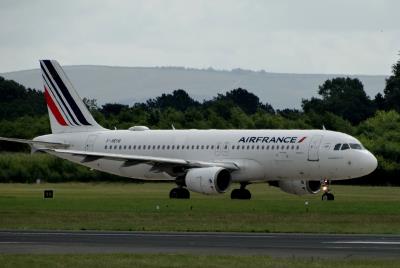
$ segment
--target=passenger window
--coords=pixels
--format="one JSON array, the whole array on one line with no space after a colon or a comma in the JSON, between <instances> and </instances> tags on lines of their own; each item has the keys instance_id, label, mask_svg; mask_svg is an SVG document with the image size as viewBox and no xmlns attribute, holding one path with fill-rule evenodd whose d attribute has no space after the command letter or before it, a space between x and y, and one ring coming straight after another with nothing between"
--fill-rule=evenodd
<instances>
[{"instance_id":1,"label":"passenger window","mask_svg":"<svg viewBox=\"0 0 400 268\"><path fill-rule=\"evenodd\" d=\"M251 149L254 150L254 145L252 145Z\"/></svg>"},{"instance_id":2,"label":"passenger window","mask_svg":"<svg viewBox=\"0 0 400 268\"><path fill-rule=\"evenodd\" d=\"M340 142L339 144L337 144L334 146L334 150L339 150L341 146Z\"/></svg>"},{"instance_id":3,"label":"passenger window","mask_svg":"<svg viewBox=\"0 0 400 268\"><path fill-rule=\"evenodd\" d=\"M107 145L105 145L105 149L107 149Z\"/></svg>"},{"instance_id":4,"label":"passenger window","mask_svg":"<svg viewBox=\"0 0 400 268\"><path fill-rule=\"evenodd\" d=\"M175 146L173 145L172 145L171 148L173 151Z\"/></svg>"},{"instance_id":5,"label":"passenger window","mask_svg":"<svg viewBox=\"0 0 400 268\"><path fill-rule=\"evenodd\" d=\"M341 150L345 150L350 149L350 146L349 145L345 143L345 144L342 145Z\"/></svg>"}]
</instances>

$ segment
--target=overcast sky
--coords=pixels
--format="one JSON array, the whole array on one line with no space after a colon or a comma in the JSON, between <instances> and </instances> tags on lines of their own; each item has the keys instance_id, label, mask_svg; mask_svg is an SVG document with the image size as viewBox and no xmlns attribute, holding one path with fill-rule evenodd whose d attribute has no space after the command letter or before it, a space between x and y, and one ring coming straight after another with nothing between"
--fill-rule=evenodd
<instances>
[{"instance_id":1,"label":"overcast sky","mask_svg":"<svg viewBox=\"0 0 400 268\"><path fill-rule=\"evenodd\" d=\"M399 59L400 43L400 0L307 0L297 1L217 0L203 1L177 0L111 1L0 0L0 72L37 68L39 59L50 58L59 60L62 65L93 64L123 66L177 66L224 69L238 68L276 72L370 74L389 74L393 63Z\"/></svg>"}]
</instances>

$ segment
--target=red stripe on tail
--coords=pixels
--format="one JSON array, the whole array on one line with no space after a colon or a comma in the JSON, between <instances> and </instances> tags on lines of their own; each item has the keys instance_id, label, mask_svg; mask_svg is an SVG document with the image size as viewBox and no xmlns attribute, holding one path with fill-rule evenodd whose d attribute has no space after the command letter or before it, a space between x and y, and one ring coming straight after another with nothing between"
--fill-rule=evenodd
<instances>
[{"instance_id":1,"label":"red stripe on tail","mask_svg":"<svg viewBox=\"0 0 400 268\"><path fill-rule=\"evenodd\" d=\"M45 86L44 88L44 93L47 105L56 119L59 124L63 126L67 126L67 124L64 119L57 107L52 98L49 94Z\"/></svg>"}]
</instances>

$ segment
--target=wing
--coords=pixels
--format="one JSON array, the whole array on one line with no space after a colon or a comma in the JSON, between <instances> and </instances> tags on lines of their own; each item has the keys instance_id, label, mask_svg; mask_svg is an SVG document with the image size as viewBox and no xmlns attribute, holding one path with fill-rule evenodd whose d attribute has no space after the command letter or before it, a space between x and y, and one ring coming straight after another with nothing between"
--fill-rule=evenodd
<instances>
[{"instance_id":1,"label":"wing","mask_svg":"<svg viewBox=\"0 0 400 268\"><path fill-rule=\"evenodd\" d=\"M109 159L123 161L126 166L132 165L140 163L146 163L151 164L157 166L163 165L176 166L180 166L189 168L202 167L209 167L216 166L225 168L229 170L238 170L239 168L235 163L231 162L215 162L195 161L176 158L160 157L149 156L135 155L117 154L100 152L92 152L75 150L57 149L48 149L60 154L67 154L72 155L83 156L84 158L81 162L87 162L94 161L100 159Z\"/></svg>"}]
</instances>

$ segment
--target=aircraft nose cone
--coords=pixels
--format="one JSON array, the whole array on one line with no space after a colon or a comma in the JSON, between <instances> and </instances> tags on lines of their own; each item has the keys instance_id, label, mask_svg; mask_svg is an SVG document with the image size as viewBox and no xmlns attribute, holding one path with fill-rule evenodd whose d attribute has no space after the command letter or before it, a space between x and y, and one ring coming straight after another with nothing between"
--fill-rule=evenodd
<instances>
[{"instance_id":1,"label":"aircraft nose cone","mask_svg":"<svg viewBox=\"0 0 400 268\"><path fill-rule=\"evenodd\" d=\"M364 162L365 170L369 173L367 174L371 173L377 168L378 164L377 158L371 153L369 151L364 160Z\"/></svg>"}]
</instances>

